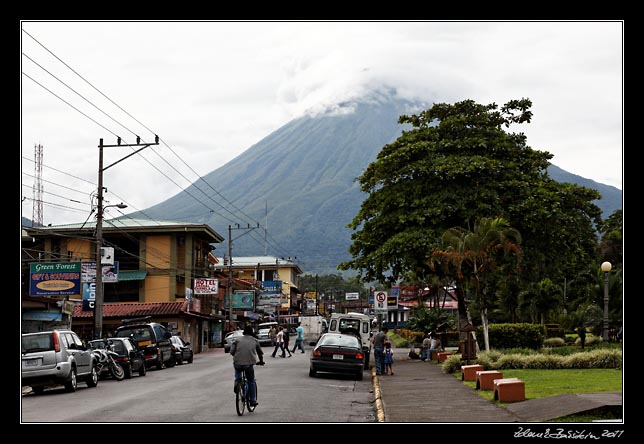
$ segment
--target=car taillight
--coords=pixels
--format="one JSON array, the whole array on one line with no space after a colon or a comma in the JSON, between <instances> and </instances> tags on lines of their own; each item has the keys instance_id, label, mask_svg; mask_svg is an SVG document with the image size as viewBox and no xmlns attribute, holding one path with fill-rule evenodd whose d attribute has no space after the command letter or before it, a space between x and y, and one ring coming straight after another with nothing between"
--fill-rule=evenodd
<instances>
[{"instance_id":1,"label":"car taillight","mask_svg":"<svg viewBox=\"0 0 644 444\"><path fill-rule=\"evenodd\" d=\"M317 350L314 350L313 355L313 356L318 357L320 357L322 353L321 352L318 348Z\"/></svg>"},{"instance_id":2,"label":"car taillight","mask_svg":"<svg viewBox=\"0 0 644 444\"><path fill-rule=\"evenodd\" d=\"M357 353L356 355L356 359L360 359L360 360L364 359L364 357L362 353Z\"/></svg>"},{"instance_id":3,"label":"car taillight","mask_svg":"<svg viewBox=\"0 0 644 444\"><path fill-rule=\"evenodd\" d=\"M116 356L116 361L119 362L127 362L129 361L129 357L125 356L118 356L117 358Z\"/></svg>"},{"instance_id":4,"label":"car taillight","mask_svg":"<svg viewBox=\"0 0 644 444\"><path fill-rule=\"evenodd\" d=\"M60 342L58 334L58 332L53 332L54 349L56 353L61 351L60 346Z\"/></svg>"}]
</instances>

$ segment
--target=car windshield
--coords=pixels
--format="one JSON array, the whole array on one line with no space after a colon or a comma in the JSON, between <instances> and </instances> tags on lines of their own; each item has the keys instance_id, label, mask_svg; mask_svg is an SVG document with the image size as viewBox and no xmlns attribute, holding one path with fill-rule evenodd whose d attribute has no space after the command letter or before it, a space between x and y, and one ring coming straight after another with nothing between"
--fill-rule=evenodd
<instances>
[{"instance_id":1,"label":"car windshield","mask_svg":"<svg viewBox=\"0 0 644 444\"><path fill-rule=\"evenodd\" d=\"M351 347L360 348L360 344L356 337L352 336L342 335L324 335L320 340L318 346L328 346Z\"/></svg>"}]
</instances>

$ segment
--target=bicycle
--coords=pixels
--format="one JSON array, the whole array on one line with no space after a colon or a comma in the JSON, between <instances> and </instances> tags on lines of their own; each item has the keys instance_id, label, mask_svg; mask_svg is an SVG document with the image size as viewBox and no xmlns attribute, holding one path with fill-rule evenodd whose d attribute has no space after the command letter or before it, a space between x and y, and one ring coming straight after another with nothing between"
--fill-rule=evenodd
<instances>
[{"instance_id":1,"label":"bicycle","mask_svg":"<svg viewBox=\"0 0 644 444\"><path fill-rule=\"evenodd\" d=\"M246 370L241 371L241 380L237 383L235 388L236 398L236 409L238 416L242 416L246 408L250 412L254 411L257 405L251 405L249 396L248 395L248 391L249 385L246 376ZM254 381L255 388L256 402L258 398L258 392L256 380ZM257 365L264 365L264 362L258 362Z\"/></svg>"}]
</instances>

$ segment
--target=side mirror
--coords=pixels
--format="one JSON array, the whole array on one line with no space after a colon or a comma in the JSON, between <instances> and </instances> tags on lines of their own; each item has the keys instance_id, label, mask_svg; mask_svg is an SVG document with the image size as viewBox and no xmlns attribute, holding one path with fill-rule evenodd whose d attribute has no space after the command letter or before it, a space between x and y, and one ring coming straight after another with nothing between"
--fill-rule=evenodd
<instances>
[{"instance_id":1,"label":"side mirror","mask_svg":"<svg viewBox=\"0 0 644 444\"><path fill-rule=\"evenodd\" d=\"M188 346L190 345L190 342L185 342L185 345Z\"/></svg>"}]
</instances>

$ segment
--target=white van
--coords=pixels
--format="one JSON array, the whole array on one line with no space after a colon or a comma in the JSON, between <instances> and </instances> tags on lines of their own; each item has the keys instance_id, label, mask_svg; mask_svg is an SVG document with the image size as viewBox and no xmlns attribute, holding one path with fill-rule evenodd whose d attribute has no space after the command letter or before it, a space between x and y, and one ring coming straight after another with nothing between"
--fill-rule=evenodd
<instances>
[{"instance_id":1,"label":"white van","mask_svg":"<svg viewBox=\"0 0 644 444\"><path fill-rule=\"evenodd\" d=\"M365 358L364 368L368 370L371 350L371 317L365 314L352 312L347 314L339 313L332 313L329 324L328 331L335 333L347 333L359 335L362 345L363 351Z\"/></svg>"},{"instance_id":2,"label":"white van","mask_svg":"<svg viewBox=\"0 0 644 444\"><path fill-rule=\"evenodd\" d=\"M271 322L260 323L257 328L257 338L262 346L267 345L272 345L272 341L269 334L271 327L273 327L277 333L278 328L278 322L271 321Z\"/></svg>"}]
</instances>

